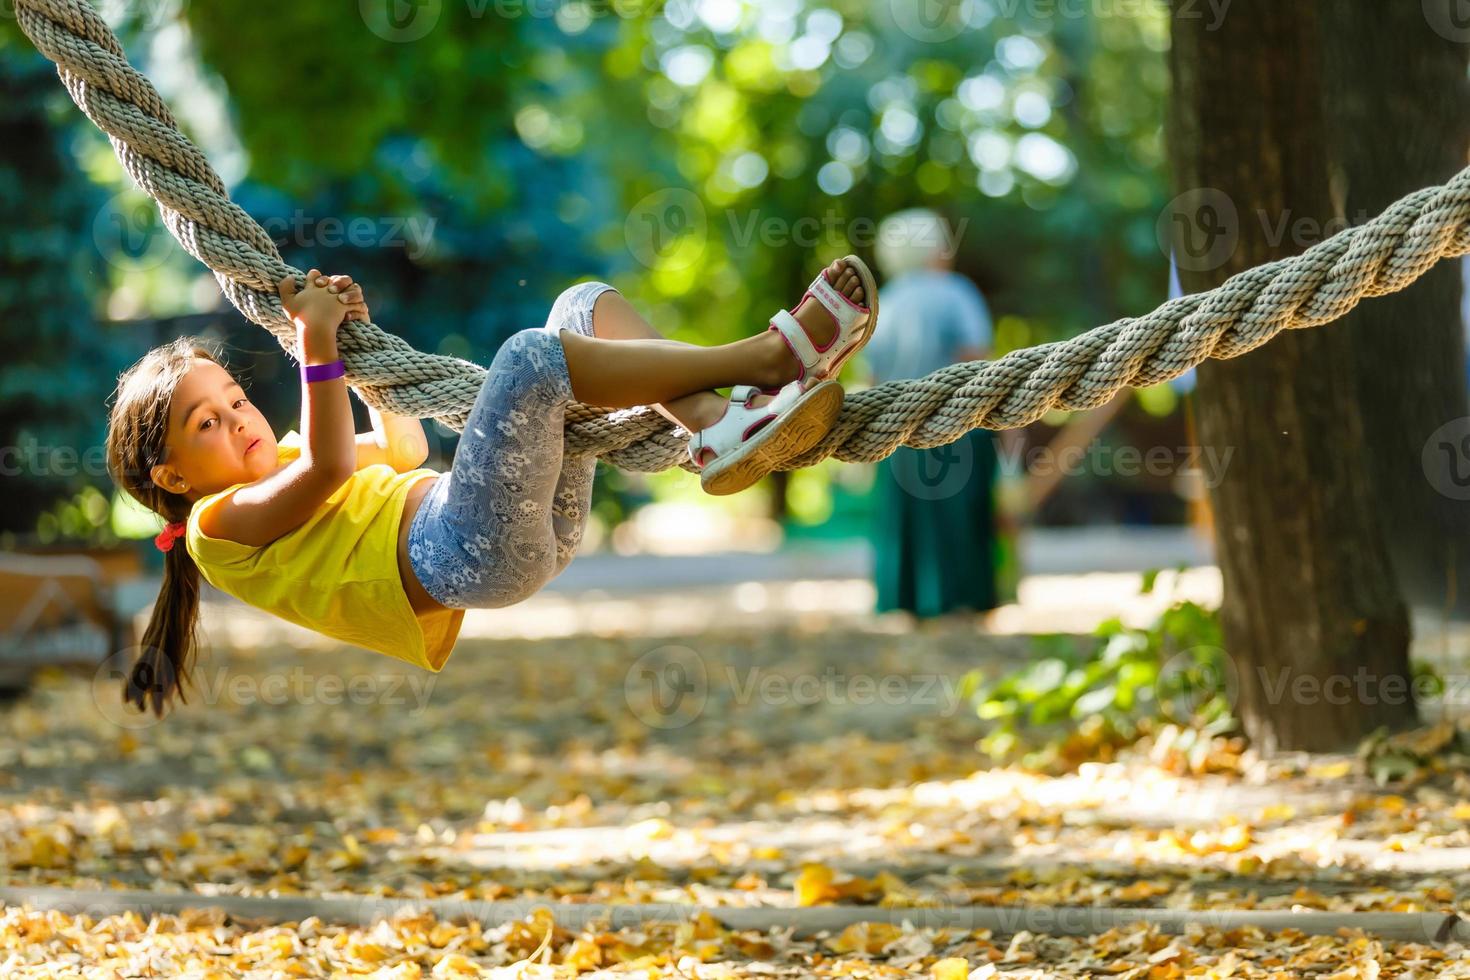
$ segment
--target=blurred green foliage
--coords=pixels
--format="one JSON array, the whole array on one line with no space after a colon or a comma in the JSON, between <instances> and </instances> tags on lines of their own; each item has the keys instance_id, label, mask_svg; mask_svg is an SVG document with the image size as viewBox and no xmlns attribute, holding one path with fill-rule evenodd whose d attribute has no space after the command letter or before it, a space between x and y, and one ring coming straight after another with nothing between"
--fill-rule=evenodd
<instances>
[{"instance_id":1,"label":"blurred green foliage","mask_svg":"<svg viewBox=\"0 0 1470 980\"><path fill-rule=\"evenodd\" d=\"M112 520L112 501L95 486L85 486L73 496L54 503L50 509L39 516L36 527L36 543L45 546L61 542L82 543L95 546L108 546L116 543L118 539Z\"/></svg>"},{"instance_id":2,"label":"blurred green foliage","mask_svg":"<svg viewBox=\"0 0 1470 980\"><path fill-rule=\"evenodd\" d=\"M53 501L104 479L99 454L86 455L82 447L98 445L104 417L100 406L117 365L109 330L99 316L99 302L106 284L93 240L93 223L106 195L83 176L68 145L67 130L53 122L58 84L52 64L28 49L8 48L0 59L0 145L7 147L0 161L0 320L5 352L0 361L0 476L4 480L6 506L0 520L0 531L32 528Z\"/></svg>"},{"instance_id":3,"label":"blurred green foliage","mask_svg":"<svg viewBox=\"0 0 1470 980\"><path fill-rule=\"evenodd\" d=\"M753 5L703 3L679 7L681 16L627 21L601 68L609 82L594 104L621 129L648 134L650 150L634 156L612 139L592 147L618 181L631 220L677 218L668 198L687 189L701 208L691 248L650 249L637 232L609 244L636 252L650 275L635 267L629 287L652 307L670 309L692 338L723 340L741 335L793 300L820 264L851 250L871 259L874 227L886 214L911 205L934 206L960 231L958 267L980 284L1001 316L997 341L1001 351L1070 335L1101 320L1152 307L1161 295L1166 273L1153 225L1163 200L1161 114L1165 82L1163 17L1031 20L995 16L959 33L893 21L906 5L805 4L792 1ZM588 113L588 96L574 94L556 101L553 116Z\"/></svg>"},{"instance_id":4,"label":"blurred green foliage","mask_svg":"<svg viewBox=\"0 0 1470 980\"><path fill-rule=\"evenodd\" d=\"M870 260L877 221L904 206L934 206L960 231L957 267L980 284L996 314L999 352L1071 335L1096 323L1148 310L1163 297L1167 268L1154 225L1165 200L1161 124L1168 25L1163 8L1028 18L1025 5L946 5L943 17L970 16L969 23L914 20L908 5L798 0L684 0L667 4L581 0L438 0L262 7L239 0L104 4L135 64L157 81L185 127L217 161L239 203L270 228L289 262L349 272L364 283L375 320L420 348L487 360L510 332L541 323L556 292L581 277L609 278L667 335L701 343L725 342L759 329L776 309L790 306L820 265L851 250ZM107 200L131 184L9 22L0 26L0 72L23 81L5 111L28 105L45 120L26 148L69 147L41 172L4 163L4 202L6 223L50 241L42 275L8 257L0 272L7 340L34 345L18 363L55 398L19 399L4 385L5 440L21 425L55 425L78 445L96 444L102 395L141 344L87 320L105 315L145 318L211 310L220 300L193 260L166 241L151 263L119 262L90 233ZM244 347L233 358L279 425L291 425L294 391L273 341L241 321L218 332ZM614 519L659 483L602 467L598 510ZM830 511L827 470L796 482L795 510L810 520ZM37 349L62 329L87 332L100 356L81 361ZM132 235L163 235L156 218L134 213ZM442 461L453 447L444 431L433 441Z\"/></svg>"},{"instance_id":5,"label":"blurred green foliage","mask_svg":"<svg viewBox=\"0 0 1470 980\"><path fill-rule=\"evenodd\" d=\"M1145 627L1128 627L1115 617L1100 624L1090 638L1042 634L1033 639L1035 658L1023 667L988 680L978 671L966 675L962 687L989 730L978 746L995 762L1016 762L1034 769L1064 768L1104 755L1168 724L1205 736L1195 744L1208 748L1208 738L1237 728L1230 701L1234 692L1233 669L1226 655L1217 614L1189 600L1176 601ZM1153 574L1145 578L1144 592L1152 591Z\"/></svg>"}]
</instances>

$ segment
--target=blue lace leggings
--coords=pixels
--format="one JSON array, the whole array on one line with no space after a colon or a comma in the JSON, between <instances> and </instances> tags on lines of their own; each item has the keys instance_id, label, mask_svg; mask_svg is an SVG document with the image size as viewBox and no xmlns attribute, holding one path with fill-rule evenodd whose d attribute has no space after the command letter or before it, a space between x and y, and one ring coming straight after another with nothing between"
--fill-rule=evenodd
<instances>
[{"instance_id":1,"label":"blue lace leggings","mask_svg":"<svg viewBox=\"0 0 1470 980\"><path fill-rule=\"evenodd\" d=\"M597 457L564 452L564 409L573 396L559 331L567 328L592 337L592 309L597 296L613 287L600 281L572 285L557 298L544 326L515 332L498 350L469 415L449 473L441 477L424 498L409 529L409 561L427 593L450 608L492 608L515 604L534 594L569 564L580 545L589 510Z\"/></svg>"}]
</instances>

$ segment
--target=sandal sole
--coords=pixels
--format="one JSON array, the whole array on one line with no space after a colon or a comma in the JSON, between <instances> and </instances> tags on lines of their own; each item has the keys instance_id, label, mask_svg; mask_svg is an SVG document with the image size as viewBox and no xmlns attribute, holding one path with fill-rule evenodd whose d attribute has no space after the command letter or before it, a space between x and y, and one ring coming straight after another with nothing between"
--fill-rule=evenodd
<instances>
[{"instance_id":1,"label":"sandal sole","mask_svg":"<svg viewBox=\"0 0 1470 980\"><path fill-rule=\"evenodd\" d=\"M739 449L723 459L711 463L701 474L702 489L712 495L729 495L748 488L772 470L779 463L812 447L826 435L840 413L845 395L841 386L830 380L818 384L804 393L802 400L783 416L768 424Z\"/></svg>"}]
</instances>

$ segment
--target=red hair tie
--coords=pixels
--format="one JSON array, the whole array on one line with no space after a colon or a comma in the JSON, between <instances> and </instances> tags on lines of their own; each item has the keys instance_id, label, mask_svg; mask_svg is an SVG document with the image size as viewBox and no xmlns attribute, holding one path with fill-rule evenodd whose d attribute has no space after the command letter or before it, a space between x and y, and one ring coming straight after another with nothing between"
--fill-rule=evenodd
<instances>
[{"instance_id":1,"label":"red hair tie","mask_svg":"<svg viewBox=\"0 0 1470 980\"><path fill-rule=\"evenodd\" d=\"M187 530L187 522L179 521L165 524L162 530L154 539L155 546L162 552L167 552L171 550L177 540L185 535Z\"/></svg>"}]
</instances>

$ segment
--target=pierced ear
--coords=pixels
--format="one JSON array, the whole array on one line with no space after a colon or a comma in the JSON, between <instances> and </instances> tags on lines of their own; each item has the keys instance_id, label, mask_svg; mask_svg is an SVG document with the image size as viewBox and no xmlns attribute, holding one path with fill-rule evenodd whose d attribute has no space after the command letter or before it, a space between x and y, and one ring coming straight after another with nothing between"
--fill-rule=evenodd
<instances>
[{"instance_id":1,"label":"pierced ear","mask_svg":"<svg viewBox=\"0 0 1470 980\"><path fill-rule=\"evenodd\" d=\"M150 477L155 485L174 494L182 494L188 491L188 484L174 468L165 464L158 464L151 468Z\"/></svg>"}]
</instances>

